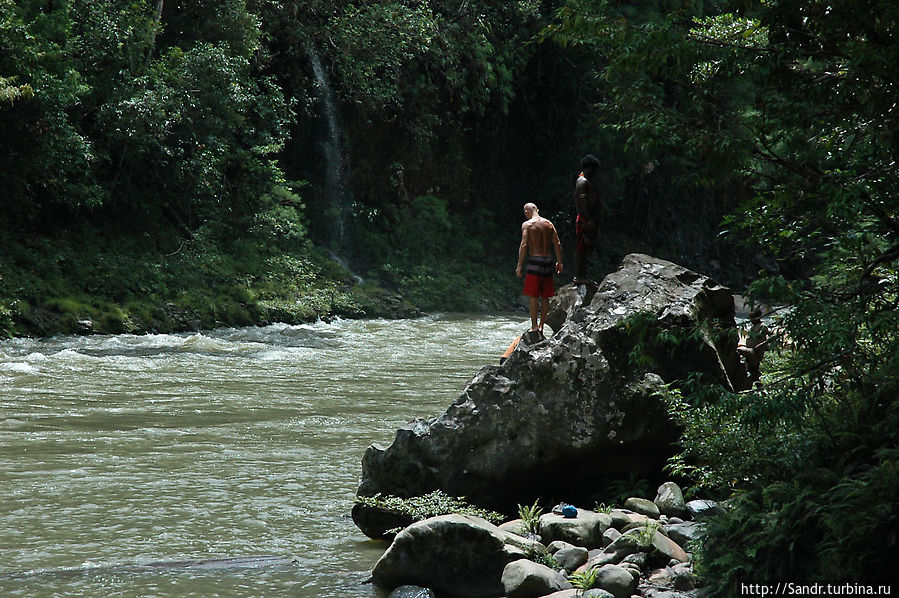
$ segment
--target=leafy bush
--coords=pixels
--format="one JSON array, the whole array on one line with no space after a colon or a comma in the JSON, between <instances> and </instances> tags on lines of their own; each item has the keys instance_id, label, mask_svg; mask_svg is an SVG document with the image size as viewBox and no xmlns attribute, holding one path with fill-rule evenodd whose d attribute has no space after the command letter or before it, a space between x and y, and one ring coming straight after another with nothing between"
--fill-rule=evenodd
<instances>
[{"instance_id":1,"label":"leafy bush","mask_svg":"<svg viewBox=\"0 0 899 598\"><path fill-rule=\"evenodd\" d=\"M407 498L377 495L370 497L355 496L354 503L376 508L393 510L409 516L416 521L447 514L459 514L480 517L495 524L502 522L504 518L501 514L474 506L466 502L464 497L455 497L448 495L439 489L424 495Z\"/></svg>"}]
</instances>

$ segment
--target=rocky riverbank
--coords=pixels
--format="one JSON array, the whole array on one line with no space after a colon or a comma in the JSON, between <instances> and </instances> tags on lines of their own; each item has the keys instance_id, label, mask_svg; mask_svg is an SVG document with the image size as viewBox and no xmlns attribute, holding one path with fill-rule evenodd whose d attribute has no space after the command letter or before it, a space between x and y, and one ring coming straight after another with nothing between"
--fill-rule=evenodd
<instances>
[{"instance_id":1,"label":"rocky riverbank","mask_svg":"<svg viewBox=\"0 0 899 598\"><path fill-rule=\"evenodd\" d=\"M567 597L584 596L598 598L695 598L705 594L694 576L691 552L702 537L706 520L721 511L716 503L704 500L685 502L680 488L670 481L660 486L654 501L635 497L627 500L623 507L599 512L579 508L557 509L534 520L512 520L496 526L481 518L463 515L445 515L417 522L400 531L373 570L373 583L390 592L390 598L488 598L502 596L509 598Z\"/></svg>"},{"instance_id":2,"label":"rocky riverbank","mask_svg":"<svg viewBox=\"0 0 899 598\"><path fill-rule=\"evenodd\" d=\"M718 508L703 500L688 508L674 483L663 484L655 501L631 497L621 508L600 512L583 507L603 501L602 481L631 477L658 480L681 432L669 417L664 396L673 385L696 375L734 391L748 387L747 373L738 355L734 297L731 291L703 275L645 254L626 255L620 268L596 286L564 286L554 300L548 322L552 336L525 335L503 364L483 367L444 414L432 420L417 420L399 430L389 448L373 446L366 450L353 518L362 531L373 538L387 537L404 525L372 572L374 583L391 591L406 584L426 588L440 597L535 597L590 589L594 596L668 598L695 591L689 544L701 536L703 515ZM478 517L454 514L413 522L369 499L376 496L419 497L437 490L466 498L475 505L509 513L516 504L530 504L536 500L569 501L575 506L574 517L551 513L525 527L517 520L496 526Z\"/></svg>"}]
</instances>

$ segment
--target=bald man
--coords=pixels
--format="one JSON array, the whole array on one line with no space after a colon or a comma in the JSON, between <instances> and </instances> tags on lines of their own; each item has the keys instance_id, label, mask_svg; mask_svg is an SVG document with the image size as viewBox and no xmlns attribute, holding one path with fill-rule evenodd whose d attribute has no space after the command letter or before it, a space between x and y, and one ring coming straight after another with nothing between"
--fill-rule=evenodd
<instances>
[{"instance_id":1,"label":"bald man","mask_svg":"<svg viewBox=\"0 0 899 598\"><path fill-rule=\"evenodd\" d=\"M521 226L522 233L516 270L516 275L522 278L524 261L527 256L528 262L523 294L529 297L529 308L531 320L531 331L543 332L545 320L549 307L549 298L554 295L553 273L561 273L563 268L561 244L556 229L550 221L540 216L537 206L533 203L526 203L524 207L524 214L527 219ZM556 260L551 257L551 247L555 252ZM540 317L538 323L538 302Z\"/></svg>"}]
</instances>

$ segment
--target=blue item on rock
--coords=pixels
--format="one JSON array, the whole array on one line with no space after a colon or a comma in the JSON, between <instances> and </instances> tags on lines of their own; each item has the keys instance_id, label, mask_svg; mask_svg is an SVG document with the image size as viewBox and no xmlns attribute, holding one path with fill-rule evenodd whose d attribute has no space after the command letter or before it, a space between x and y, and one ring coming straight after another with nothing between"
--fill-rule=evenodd
<instances>
[{"instance_id":1,"label":"blue item on rock","mask_svg":"<svg viewBox=\"0 0 899 598\"><path fill-rule=\"evenodd\" d=\"M562 516L566 518L576 518L578 513L576 508L571 505L565 505L562 509Z\"/></svg>"}]
</instances>

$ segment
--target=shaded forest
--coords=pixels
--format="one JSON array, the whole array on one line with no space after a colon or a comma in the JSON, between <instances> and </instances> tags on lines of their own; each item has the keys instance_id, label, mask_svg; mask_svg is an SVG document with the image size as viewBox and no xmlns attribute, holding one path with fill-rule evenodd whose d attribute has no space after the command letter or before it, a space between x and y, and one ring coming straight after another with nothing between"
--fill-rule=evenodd
<instances>
[{"instance_id":1,"label":"shaded forest","mask_svg":"<svg viewBox=\"0 0 899 598\"><path fill-rule=\"evenodd\" d=\"M0 121L3 127L0 184L4 192L4 274L0 282L0 318L7 333L162 330L324 317L409 314L418 310L504 310L516 308L520 283L513 274L523 202L534 201L558 225L567 252L573 244L573 186L581 156L593 152L603 160L605 243L590 272L596 280L616 267L623 254L645 250L741 284L764 263L731 250L735 243L717 237L719 220L737 204L732 184L699 186L677 157L627 144L628 135L604 124L596 109L608 92L595 70L604 58L593 49L539 38L555 20L559 3L370 2L357 5L319 2L166 2L1 2Z\"/></svg>"},{"instance_id":2,"label":"shaded forest","mask_svg":"<svg viewBox=\"0 0 899 598\"><path fill-rule=\"evenodd\" d=\"M671 393L671 410L686 431L671 471L731 505L700 551L702 571L724 596L744 581L855 581L884 579L897 543L899 392L899 210L897 206L899 6L886 0L854 0L831 4L814 0L594 0L483 2L464 0L329 2L126 0L68 1L0 0L0 327L5 335L163 330L348 316L405 315L420 310L501 310L515 307L520 282L513 275L523 203L531 200L559 227L566 252L572 246L572 189L582 155L592 153L601 160L604 235L589 275L598 280L627 252L642 251L703 271L765 303L781 305L780 348L766 358L762 387L734 395L692 379Z\"/></svg>"}]
</instances>

